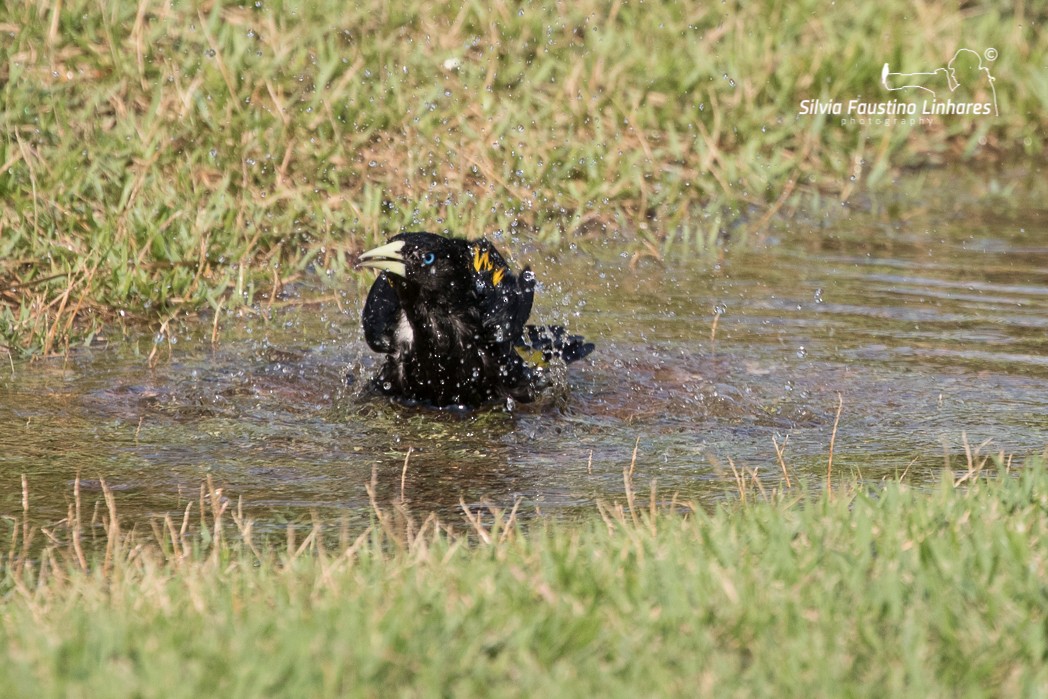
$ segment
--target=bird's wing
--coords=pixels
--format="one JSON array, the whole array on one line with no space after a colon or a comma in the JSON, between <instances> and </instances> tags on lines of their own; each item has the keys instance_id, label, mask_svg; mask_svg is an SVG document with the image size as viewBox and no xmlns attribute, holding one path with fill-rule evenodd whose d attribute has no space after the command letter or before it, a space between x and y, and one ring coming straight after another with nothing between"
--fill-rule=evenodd
<instances>
[{"instance_id":1,"label":"bird's wing","mask_svg":"<svg viewBox=\"0 0 1048 699\"><path fill-rule=\"evenodd\" d=\"M544 326L526 325L522 337L521 349L529 351L532 356L540 354L543 360L548 363L553 357L560 357L564 362L569 363L582 359L591 353L595 348L593 343L586 342L581 335L570 335L563 326Z\"/></svg>"},{"instance_id":2,"label":"bird's wing","mask_svg":"<svg viewBox=\"0 0 1048 699\"><path fill-rule=\"evenodd\" d=\"M534 276L529 269L525 269L520 278L505 272L497 286L486 286L478 301L484 328L489 342L505 345L507 349L520 337L532 307L535 283Z\"/></svg>"},{"instance_id":3,"label":"bird's wing","mask_svg":"<svg viewBox=\"0 0 1048 699\"><path fill-rule=\"evenodd\" d=\"M382 272L373 284L369 292L362 315L362 321L366 342L372 350L382 353L392 353L395 348L395 333L401 311L400 303L386 272Z\"/></svg>"},{"instance_id":4,"label":"bird's wing","mask_svg":"<svg viewBox=\"0 0 1048 699\"><path fill-rule=\"evenodd\" d=\"M519 301L514 311L515 315L512 328L514 337L519 337L523 330L532 310L535 285L535 276L530 267L525 267L519 278L515 279Z\"/></svg>"}]
</instances>

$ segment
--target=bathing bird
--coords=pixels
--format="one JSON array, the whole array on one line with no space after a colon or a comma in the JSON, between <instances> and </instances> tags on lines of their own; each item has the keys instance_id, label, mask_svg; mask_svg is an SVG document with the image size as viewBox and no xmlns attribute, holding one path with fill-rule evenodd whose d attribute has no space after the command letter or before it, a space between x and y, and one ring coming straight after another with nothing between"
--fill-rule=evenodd
<instances>
[{"instance_id":1,"label":"bathing bird","mask_svg":"<svg viewBox=\"0 0 1048 699\"><path fill-rule=\"evenodd\" d=\"M528 325L536 284L535 275L527 266L517 277L500 252L487 239L469 240L423 232L397 234L385 244L359 255L359 266L381 271L368 293L362 316L365 339L371 349L387 356L372 384L378 392L403 402L441 407L473 408L501 401L532 402L551 384L549 365L558 360L569 364L592 353L594 345L558 326Z\"/></svg>"}]
</instances>

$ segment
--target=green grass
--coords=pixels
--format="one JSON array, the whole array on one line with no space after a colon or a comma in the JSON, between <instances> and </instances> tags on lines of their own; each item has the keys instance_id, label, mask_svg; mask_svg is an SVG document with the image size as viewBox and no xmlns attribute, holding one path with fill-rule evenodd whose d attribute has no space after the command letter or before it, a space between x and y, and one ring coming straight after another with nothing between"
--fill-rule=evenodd
<instances>
[{"instance_id":1,"label":"green grass","mask_svg":"<svg viewBox=\"0 0 1048 699\"><path fill-rule=\"evenodd\" d=\"M185 528L170 520L133 533L121 531L112 492L100 518L107 529L94 555L87 544L92 528L77 523L78 496L65 524L45 531L44 550L26 557L19 518L11 518L12 543L0 570L0 682L6 697L391 696L874 696L878 697L1041 696L1048 685L1048 474L1040 461L1011 471L970 472L925 491L897 482L819 492L791 489L714 509L648 507L628 492L627 505L607 505L579 524L539 521L523 527L512 515L486 513L457 525L412 521L399 505L375 509L374 526L364 533L333 533L317 523L266 544L241 517L235 537L219 491L201 495L205 526Z\"/></svg>"},{"instance_id":2,"label":"green grass","mask_svg":"<svg viewBox=\"0 0 1048 699\"><path fill-rule=\"evenodd\" d=\"M16 356L61 353L74 343L117 334L127 318L158 326L181 313L234 308L276 295L287 284L319 271L333 271L344 284L355 252L397 230L421 228L477 236L500 229L548 244L612 233L629 252L659 255L674 247L699 255L759 233L771 216L800 207L807 197L846 199L858 192L888 187L901 169L953 162L1043 157L1048 104L1046 11L1041 5L958 2L916 7L902 0L881 3L716 3L690 9L678 4L528 3L405 4L269 1L258 3L26 2L0 8L0 345ZM920 127L841 127L829 118L797 117L801 98L883 97L877 81L884 60L902 68L939 65L960 46L995 49L1000 119L955 118Z\"/></svg>"}]
</instances>

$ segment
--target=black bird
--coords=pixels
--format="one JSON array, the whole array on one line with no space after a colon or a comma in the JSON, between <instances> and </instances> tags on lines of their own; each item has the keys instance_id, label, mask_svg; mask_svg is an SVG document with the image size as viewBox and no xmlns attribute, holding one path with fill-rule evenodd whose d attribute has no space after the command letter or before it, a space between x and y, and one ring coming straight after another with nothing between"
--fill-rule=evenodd
<instances>
[{"instance_id":1,"label":"black bird","mask_svg":"<svg viewBox=\"0 0 1048 699\"><path fill-rule=\"evenodd\" d=\"M372 350L388 355L372 385L381 393L404 401L442 407L472 407L507 399L523 402L533 401L551 381L545 365L556 357L567 363L586 357L595 347L579 336L568 334L563 327L527 325L534 297L535 277L529 267L516 277L498 250L486 239L471 241L422 232L397 234L387 244L361 254L359 265L381 270L368 295L362 317L365 339Z\"/></svg>"}]
</instances>

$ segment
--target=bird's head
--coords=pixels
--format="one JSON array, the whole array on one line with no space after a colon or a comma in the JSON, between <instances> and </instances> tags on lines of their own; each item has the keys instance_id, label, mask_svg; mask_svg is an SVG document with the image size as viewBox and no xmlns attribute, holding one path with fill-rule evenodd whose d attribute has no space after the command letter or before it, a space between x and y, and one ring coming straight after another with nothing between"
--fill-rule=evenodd
<instances>
[{"instance_id":1,"label":"bird's head","mask_svg":"<svg viewBox=\"0 0 1048 699\"><path fill-rule=\"evenodd\" d=\"M395 288L404 289L406 285L415 287L420 291L446 297L458 295L479 284L499 285L509 272L506 262L494 247L485 240L473 241L446 237L430 233L419 232L395 235L387 244L360 254L359 266L381 270L389 275Z\"/></svg>"}]
</instances>

